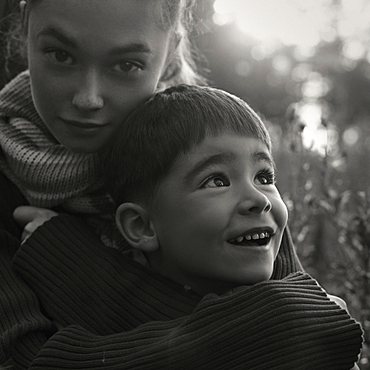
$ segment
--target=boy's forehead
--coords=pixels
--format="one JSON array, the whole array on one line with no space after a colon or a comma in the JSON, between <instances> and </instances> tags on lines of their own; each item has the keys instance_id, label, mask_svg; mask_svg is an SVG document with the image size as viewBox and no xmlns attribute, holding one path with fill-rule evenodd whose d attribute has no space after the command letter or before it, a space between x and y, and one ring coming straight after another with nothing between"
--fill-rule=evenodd
<instances>
[{"instance_id":1,"label":"boy's forehead","mask_svg":"<svg viewBox=\"0 0 370 370\"><path fill-rule=\"evenodd\" d=\"M212 136L206 136L203 141L199 143L194 145L190 148L189 153L195 153L207 155L212 154L216 154L220 152L229 152L231 153L239 151L245 151L246 154L251 154L254 148L258 147L259 149L263 149L270 156L269 150L266 144L260 139L256 137L248 135L242 135L238 133L223 133L218 135Z\"/></svg>"},{"instance_id":2,"label":"boy's forehead","mask_svg":"<svg viewBox=\"0 0 370 370\"><path fill-rule=\"evenodd\" d=\"M201 143L193 145L190 150L185 153L180 154L174 165L173 169L184 170L187 168L191 176L210 166L218 164L230 164L238 160L254 163L263 161L267 162L273 166L273 160L266 144L261 140L257 138L249 136L242 136L238 134L224 134L217 136L207 136Z\"/></svg>"}]
</instances>

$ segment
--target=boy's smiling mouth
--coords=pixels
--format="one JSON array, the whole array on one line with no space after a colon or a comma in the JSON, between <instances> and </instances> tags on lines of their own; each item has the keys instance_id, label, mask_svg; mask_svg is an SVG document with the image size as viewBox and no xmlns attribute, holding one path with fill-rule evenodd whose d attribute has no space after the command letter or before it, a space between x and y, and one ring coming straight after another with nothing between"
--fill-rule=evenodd
<instances>
[{"instance_id":1,"label":"boy's smiling mouth","mask_svg":"<svg viewBox=\"0 0 370 370\"><path fill-rule=\"evenodd\" d=\"M235 238L232 238L227 241L231 244L243 246L261 246L266 245L270 242L271 238L273 235L273 231L271 228L267 227L268 228L264 228L254 229L249 231Z\"/></svg>"}]
</instances>

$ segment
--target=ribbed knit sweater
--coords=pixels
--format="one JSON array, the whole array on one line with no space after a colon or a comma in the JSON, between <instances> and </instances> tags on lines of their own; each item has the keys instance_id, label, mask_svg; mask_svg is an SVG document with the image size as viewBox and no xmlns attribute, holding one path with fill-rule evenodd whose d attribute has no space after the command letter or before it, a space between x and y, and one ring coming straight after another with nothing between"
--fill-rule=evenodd
<instances>
[{"instance_id":1,"label":"ribbed knit sweater","mask_svg":"<svg viewBox=\"0 0 370 370\"><path fill-rule=\"evenodd\" d=\"M80 219L64 214L50 220L37 230L15 255L14 268L27 284L16 283L18 292L12 290L11 281L17 279L13 269L6 276L8 289L3 289L0 303L9 302L11 295L23 295L23 299L10 307L1 307L0 363L12 356L15 368L46 369L214 369L340 370L351 369L360 351L362 340L362 329L345 311L328 299L324 290L307 274L293 271L297 269L290 239L286 234L275 266L274 279L248 287L241 287L223 295L209 294L203 298L142 266L117 250L105 248L90 229ZM5 248L0 248L0 261L12 259L16 248ZM52 323L45 316L60 323L64 328L54 333ZM42 312L38 306L37 299L41 304Z\"/></svg>"}]
</instances>

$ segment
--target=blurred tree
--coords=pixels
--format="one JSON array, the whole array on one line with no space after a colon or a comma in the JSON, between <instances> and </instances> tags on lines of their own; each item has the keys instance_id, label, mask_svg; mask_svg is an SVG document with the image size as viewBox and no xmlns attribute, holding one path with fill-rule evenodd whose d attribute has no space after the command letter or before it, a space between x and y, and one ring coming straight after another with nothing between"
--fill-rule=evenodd
<instances>
[{"instance_id":1,"label":"blurred tree","mask_svg":"<svg viewBox=\"0 0 370 370\"><path fill-rule=\"evenodd\" d=\"M368 233L370 181L370 77L370 22L359 32L346 34L340 30L340 22L346 17L344 0L332 0L328 5L329 29L325 38L309 50L304 50L298 45L286 45L276 42L263 42L242 32L234 22L219 26L213 22L213 0L204 0L203 31L197 37L197 45L208 59L211 83L241 97L263 116L272 135L278 171L278 185L290 211L290 224L298 251L304 265L328 290L346 299L350 310L365 328L367 343L369 339L370 321L369 293L370 289L369 262L370 239ZM361 365L362 370L368 369L369 360L368 348L365 344Z\"/></svg>"}]
</instances>

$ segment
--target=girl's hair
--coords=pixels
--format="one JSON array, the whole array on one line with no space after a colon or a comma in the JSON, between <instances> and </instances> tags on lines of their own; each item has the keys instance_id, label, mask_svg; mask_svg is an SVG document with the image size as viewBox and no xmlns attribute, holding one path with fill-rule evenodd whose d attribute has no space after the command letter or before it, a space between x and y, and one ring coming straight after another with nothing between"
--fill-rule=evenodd
<instances>
[{"instance_id":1,"label":"girl's hair","mask_svg":"<svg viewBox=\"0 0 370 370\"><path fill-rule=\"evenodd\" d=\"M198 0L149 0L156 2L160 12L160 26L167 30L173 30L177 43L177 47L173 55L171 60L161 78L161 87L168 87L179 83L200 84L206 84L205 78L199 73L197 64L202 58L199 51L190 43L189 36L193 30L194 23L193 14ZM43 0L26 0L26 6L23 14L13 14L14 21L10 27L6 49L8 52L8 64L15 60L23 60L25 69L27 68L26 49L26 39L28 24L28 17L34 6Z\"/></svg>"},{"instance_id":2,"label":"girl's hair","mask_svg":"<svg viewBox=\"0 0 370 370\"><path fill-rule=\"evenodd\" d=\"M0 51L1 65L0 75L1 77L1 87L19 73L27 67L27 62L25 57L22 36L19 6L19 1L13 0L15 1L6 1L5 10L0 25L0 31L1 47Z\"/></svg>"},{"instance_id":3,"label":"girl's hair","mask_svg":"<svg viewBox=\"0 0 370 370\"><path fill-rule=\"evenodd\" d=\"M121 125L109 144L100 154L102 175L108 190L117 204L129 201L150 204L160 182L169 172L176 158L181 154L185 154L195 145L199 144L207 137L217 136L223 133L234 133L244 136L257 138L264 142L271 153L271 144L270 137L266 128L262 121L246 102L226 92L214 88L197 86L179 85L158 93L137 109L130 115L125 123Z\"/></svg>"},{"instance_id":4,"label":"girl's hair","mask_svg":"<svg viewBox=\"0 0 370 370\"><path fill-rule=\"evenodd\" d=\"M177 47L170 63L164 72L161 79L162 83L167 87L181 83L192 84L196 83L201 84L205 83L205 79L197 72L198 68L197 63L200 58L200 53L190 41L189 36L193 32L194 21L193 16L196 5L199 0L159 0L162 17L159 23L167 29L173 29L177 43Z\"/></svg>"}]
</instances>

